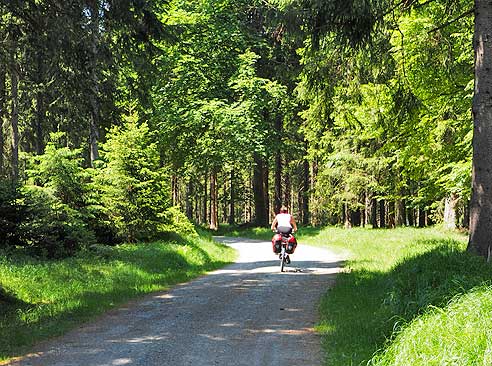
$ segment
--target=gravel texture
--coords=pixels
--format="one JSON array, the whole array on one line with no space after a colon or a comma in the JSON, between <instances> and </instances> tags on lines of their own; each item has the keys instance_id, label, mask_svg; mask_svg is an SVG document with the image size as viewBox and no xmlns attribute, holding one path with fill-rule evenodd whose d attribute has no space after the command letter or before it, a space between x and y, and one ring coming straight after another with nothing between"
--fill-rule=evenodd
<instances>
[{"instance_id":1,"label":"gravel texture","mask_svg":"<svg viewBox=\"0 0 492 366\"><path fill-rule=\"evenodd\" d=\"M209 366L214 365L228 366L321 365L323 357L320 345L320 337L312 330L317 320L317 307L320 297L333 283L343 259L323 249L299 245L286 272L280 273L278 260L272 252L270 243L246 239L221 237L216 239L239 250L239 260L234 264L185 284L179 285L169 291L150 295L109 312L103 316L60 337L40 344L34 353L12 362L11 365L76 366L129 365Z\"/></svg>"}]
</instances>

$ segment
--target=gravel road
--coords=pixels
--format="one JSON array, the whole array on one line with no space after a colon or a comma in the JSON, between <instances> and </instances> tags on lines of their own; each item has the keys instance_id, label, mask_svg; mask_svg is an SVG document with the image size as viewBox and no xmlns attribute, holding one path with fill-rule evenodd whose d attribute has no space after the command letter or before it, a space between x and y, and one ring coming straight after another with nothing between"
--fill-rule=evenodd
<instances>
[{"instance_id":1,"label":"gravel road","mask_svg":"<svg viewBox=\"0 0 492 366\"><path fill-rule=\"evenodd\" d=\"M234 264L185 284L180 285L167 292L155 293L111 311L92 322L78 328L61 337L40 344L34 353L12 363L10 365L77 366L127 365L206 366L272 366L281 365L320 366L323 358L320 346L320 338L313 330L317 317L317 307L320 296L332 285L336 274L340 269L342 258L322 249L299 245L286 272L280 274L277 259L271 251L271 243L245 239L220 237L216 239L239 250L239 260Z\"/></svg>"}]
</instances>

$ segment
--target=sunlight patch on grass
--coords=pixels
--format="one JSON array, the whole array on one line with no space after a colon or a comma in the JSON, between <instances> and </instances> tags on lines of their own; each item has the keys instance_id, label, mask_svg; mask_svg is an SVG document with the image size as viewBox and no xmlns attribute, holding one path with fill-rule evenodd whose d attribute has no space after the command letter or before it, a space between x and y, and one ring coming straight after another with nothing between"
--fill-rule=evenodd
<instances>
[{"instance_id":1,"label":"sunlight patch on grass","mask_svg":"<svg viewBox=\"0 0 492 366\"><path fill-rule=\"evenodd\" d=\"M491 328L490 319L492 293L489 287L482 287L492 279L492 270L483 259L466 253L466 236L460 233L448 232L433 228L420 229L408 228L385 230L325 228L318 235L304 238L306 243L322 246L338 251L350 252L345 271L338 276L336 284L323 298L320 307L321 320L317 327L323 338L323 344L326 354L326 364L332 366L373 364L378 366L401 365L489 365L478 360L486 359L491 345L483 341ZM481 293L481 302L472 300ZM471 333L468 323L475 327ZM480 320L480 316L488 318L484 321ZM375 353L379 354L373 359Z\"/></svg>"},{"instance_id":2,"label":"sunlight patch on grass","mask_svg":"<svg viewBox=\"0 0 492 366\"><path fill-rule=\"evenodd\" d=\"M443 308L432 308L424 315L416 319L401 331L383 352L372 360L372 366L430 366L453 365L457 366L480 365L487 366L492 364L492 288L487 286L477 288L461 297L457 297L447 306Z\"/></svg>"}]
</instances>

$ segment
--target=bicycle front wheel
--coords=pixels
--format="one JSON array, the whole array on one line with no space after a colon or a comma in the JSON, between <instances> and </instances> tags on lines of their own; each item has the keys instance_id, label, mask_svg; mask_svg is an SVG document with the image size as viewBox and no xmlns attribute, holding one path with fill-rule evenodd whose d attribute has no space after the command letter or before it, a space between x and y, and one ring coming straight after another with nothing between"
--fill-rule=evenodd
<instances>
[{"instance_id":1,"label":"bicycle front wheel","mask_svg":"<svg viewBox=\"0 0 492 366\"><path fill-rule=\"evenodd\" d=\"M286 259L285 247L282 247L281 257L280 262L280 272L284 272L285 263Z\"/></svg>"}]
</instances>

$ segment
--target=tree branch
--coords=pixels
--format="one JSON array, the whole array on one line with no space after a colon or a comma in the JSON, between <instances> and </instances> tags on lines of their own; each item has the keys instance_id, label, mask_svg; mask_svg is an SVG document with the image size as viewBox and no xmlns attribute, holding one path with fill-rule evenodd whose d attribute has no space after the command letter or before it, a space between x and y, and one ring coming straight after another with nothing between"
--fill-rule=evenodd
<instances>
[{"instance_id":1,"label":"tree branch","mask_svg":"<svg viewBox=\"0 0 492 366\"><path fill-rule=\"evenodd\" d=\"M447 22L442 24L439 26L429 31L428 34L433 33L442 29L463 18L474 13L474 8L473 8L458 16L458 17Z\"/></svg>"}]
</instances>

